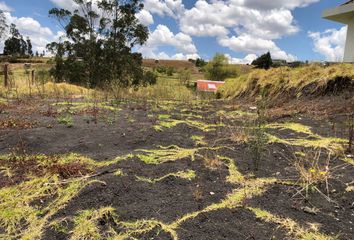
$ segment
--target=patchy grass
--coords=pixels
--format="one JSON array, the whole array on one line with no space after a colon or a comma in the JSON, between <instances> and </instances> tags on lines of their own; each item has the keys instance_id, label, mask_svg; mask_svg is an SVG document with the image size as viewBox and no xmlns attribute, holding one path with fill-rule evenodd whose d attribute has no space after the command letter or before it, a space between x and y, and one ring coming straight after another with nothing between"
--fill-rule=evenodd
<instances>
[{"instance_id":1,"label":"patchy grass","mask_svg":"<svg viewBox=\"0 0 354 240\"><path fill-rule=\"evenodd\" d=\"M203 146L207 145L207 142L206 142L204 137L202 136L194 135L192 136L191 137L191 138L195 143L196 146Z\"/></svg>"},{"instance_id":2,"label":"patchy grass","mask_svg":"<svg viewBox=\"0 0 354 240\"><path fill-rule=\"evenodd\" d=\"M111 207L104 207L97 210L95 209L81 211L74 219L74 226L73 233L70 238L71 240L94 239L104 239L104 236L101 235L100 230L98 226L99 220L106 219L110 217L114 217L115 215L115 209Z\"/></svg>"},{"instance_id":3,"label":"patchy grass","mask_svg":"<svg viewBox=\"0 0 354 240\"><path fill-rule=\"evenodd\" d=\"M245 177L239 172L234 160L228 157L221 156L217 156L220 157L218 158L226 162L227 166L228 166L229 174L227 177L227 182L232 183L241 183L241 184L245 182Z\"/></svg>"},{"instance_id":4,"label":"patchy grass","mask_svg":"<svg viewBox=\"0 0 354 240\"><path fill-rule=\"evenodd\" d=\"M345 139L329 137L322 137L318 136L313 139L294 139L296 138L290 139L283 139L267 133L269 143L280 143L292 146L296 146L308 148L313 148L317 149L321 148L329 150L336 152L343 152L344 148L344 147L347 142Z\"/></svg>"},{"instance_id":5,"label":"patchy grass","mask_svg":"<svg viewBox=\"0 0 354 240\"><path fill-rule=\"evenodd\" d=\"M142 154L138 154L137 157L142 161L147 164L155 164L153 165L164 163L170 161L174 161L185 158L189 158L192 160L194 160L195 153L199 150L197 149L188 149L177 147L179 146L171 145L173 146L164 147L160 146L160 149L154 150L138 150L144 153Z\"/></svg>"},{"instance_id":6,"label":"patchy grass","mask_svg":"<svg viewBox=\"0 0 354 240\"><path fill-rule=\"evenodd\" d=\"M55 176L47 176L38 178L34 178L30 181L24 182L16 186L1 188L0 191L0 206L1 210L0 215L0 225L5 231L4 235L0 235L3 239L40 239L44 229L51 217L62 208L75 196L79 193L82 188L94 182L86 180L74 181L68 184L60 184L59 177L54 175ZM40 202L46 200L50 201L46 205Z\"/></svg>"},{"instance_id":7,"label":"patchy grass","mask_svg":"<svg viewBox=\"0 0 354 240\"><path fill-rule=\"evenodd\" d=\"M165 180L166 178L173 177L189 180L189 181L193 180L196 176L196 175L195 171L191 170L186 170L188 171L181 171L174 173L170 173L166 175L159 178L154 179L142 177L140 176L136 176L137 180L140 181L147 182L152 184Z\"/></svg>"},{"instance_id":8,"label":"patchy grass","mask_svg":"<svg viewBox=\"0 0 354 240\"><path fill-rule=\"evenodd\" d=\"M53 106L55 106L59 107L58 112L58 113L67 112L71 112L72 114L81 112L85 112L89 111L93 109L103 110L107 110L113 112L119 112L121 109L115 106L114 106L109 102L100 102L96 103L92 102L57 102L59 103L54 103Z\"/></svg>"},{"instance_id":9,"label":"patchy grass","mask_svg":"<svg viewBox=\"0 0 354 240\"><path fill-rule=\"evenodd\" d=\"M274 123L266 125L267 128L274 129L279 129L281 130L288 129L298 133L303 133L311 136L318 137L318 135L316 135L312 132L311 127L298 123L290 122L286 122L288 123Z\"/></svg>"},{"instance_id":10,"label":"patchy grass","mask_svg":"<svg viewBox=\"0 0 354 240\"><path fill-rule=\"evenodd\" d=\"M173 119L170 115L162 115L161 119L161 114L160 116L157 125L153 126L156 131L162 131L165 129L170 129L180 124L185 124L191 127L193 127L205 132L215 131L217 127L221 127L225 125L221 124L207 124L207 123L195 120L188 119L184 120Z\"/></svg>"},{"instance_id":11,"label":"patchy grass","mask_svg":"<svg viewBox=\"0 0 354 240\"><path fill-rule=\"evenodd\" d=\"M267 222L270 222L278 224L284 228L288 230L289 235L295 236L297 239L304 240L334 240L339 238L325 235L313 230L314 229L306 229L302 227L298 223L291 219L287 218L282 218L272 214L264 210L262 210L258 208L247 207L247 209L254 213L256 217Z\"/></svg>"}]
</instances>

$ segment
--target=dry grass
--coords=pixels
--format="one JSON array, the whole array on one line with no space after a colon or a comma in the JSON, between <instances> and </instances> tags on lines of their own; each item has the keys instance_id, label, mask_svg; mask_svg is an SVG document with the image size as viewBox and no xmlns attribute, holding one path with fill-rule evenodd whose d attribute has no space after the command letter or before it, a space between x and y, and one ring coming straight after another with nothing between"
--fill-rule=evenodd
<instances>
[{"instance_id":1,"label":"dry grass","mask_svg":"<svg viewBox=\"0 0 354 240\"><path fill-rule=\"evenodd\" d=\"M267 71L265 70L255 70L248 74L241 75L240 77L233 79L228 79L223 87L219 89L219 93L225 98L235 98L244 95L250 95L250 96L258 94L261 89L267 89L269 96L275 97L285 93L295 94L295 96L299 97L304 94L306 87L314 83L314 87L307 90L310 94L319 89L326 87L328 82L337 78L338 77L347 77L353 80L354 72L353 64L338 64L327 67L316 65L311 65L294 69L287 67L275 68Z\"/></svg>"},{"instance_id":2,"label":"dry grass","mask_svg":"<svg viewBox=\"0 0 354 240\"><path fill-rule=\"evenodd\" d=\"M123 89L118 86L112 86L112 94L115 99L139 100L145 101L150 100L156 101L167 100L188 101L192 101L196 99L196 97L194 93L184 85L180 83L180 81L173 79L165 77L159 77L157 84L151 86L143 87L136 89L131 88L129 89Z\"/></svg>"}]
</instances>

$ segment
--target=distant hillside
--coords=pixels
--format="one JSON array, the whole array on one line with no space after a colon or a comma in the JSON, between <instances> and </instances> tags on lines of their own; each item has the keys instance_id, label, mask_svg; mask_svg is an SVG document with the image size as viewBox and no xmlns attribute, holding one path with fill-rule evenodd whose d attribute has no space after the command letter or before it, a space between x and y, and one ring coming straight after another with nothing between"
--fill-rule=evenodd
<instances>
[{"instance_id":1,"label":"distant hillside","mask_svg":"<svg viewBox=\"0 0 354 240\"><path fill-rule=\"evenodd\" d=\"M195 65L192 62L180 60L160 60L148 59L144 59L143 62L143 66L151 68L159 66L172 67L176 68L177 69L184 69L186 68L195 69Z\"/></svg>"}]
</instances>

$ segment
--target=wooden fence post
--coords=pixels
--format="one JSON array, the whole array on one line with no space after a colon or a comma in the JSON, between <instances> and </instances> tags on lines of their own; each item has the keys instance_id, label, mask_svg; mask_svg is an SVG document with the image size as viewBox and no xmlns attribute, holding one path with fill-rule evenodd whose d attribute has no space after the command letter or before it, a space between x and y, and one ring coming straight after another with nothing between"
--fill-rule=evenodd
<instances>
[{"instance_id":1,"label":"wooden fence post","mask_svg":"<svg viewBox=\"0 0 354 240\"><path fill-rule=\"evenodd\" d=\"M4 67L4 86L7 87L9 83L8 76L8 64L5 64Z\"/></svg>"},{"instance_id":2,"label":"wooden fence post","mask_svg":"<svg viewBox=\"0 0 354 240\"><path fill-rule=\"evenodd\" d=\"M35 83L35 71L34 68L31 72L31 82L33 86Z\"/></svg>"}]
</instances>

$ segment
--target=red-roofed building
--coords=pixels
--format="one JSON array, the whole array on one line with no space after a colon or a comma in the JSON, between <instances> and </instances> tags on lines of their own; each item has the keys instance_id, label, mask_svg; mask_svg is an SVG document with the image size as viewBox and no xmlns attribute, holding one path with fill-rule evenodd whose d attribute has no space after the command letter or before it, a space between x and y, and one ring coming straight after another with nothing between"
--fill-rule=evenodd
<instances>
[{"instance_id":1,"label":"red-roofed building","mask_svg":"<svg viewBox=\"0 0 354 240\"><path fill-rule=\"evenodd\" d=\"M218 81L202 80L197 80L197 90L199 91L212 92L216 92L219 87L225 84L225 82Z\"/></svg>"}]
</instances>

